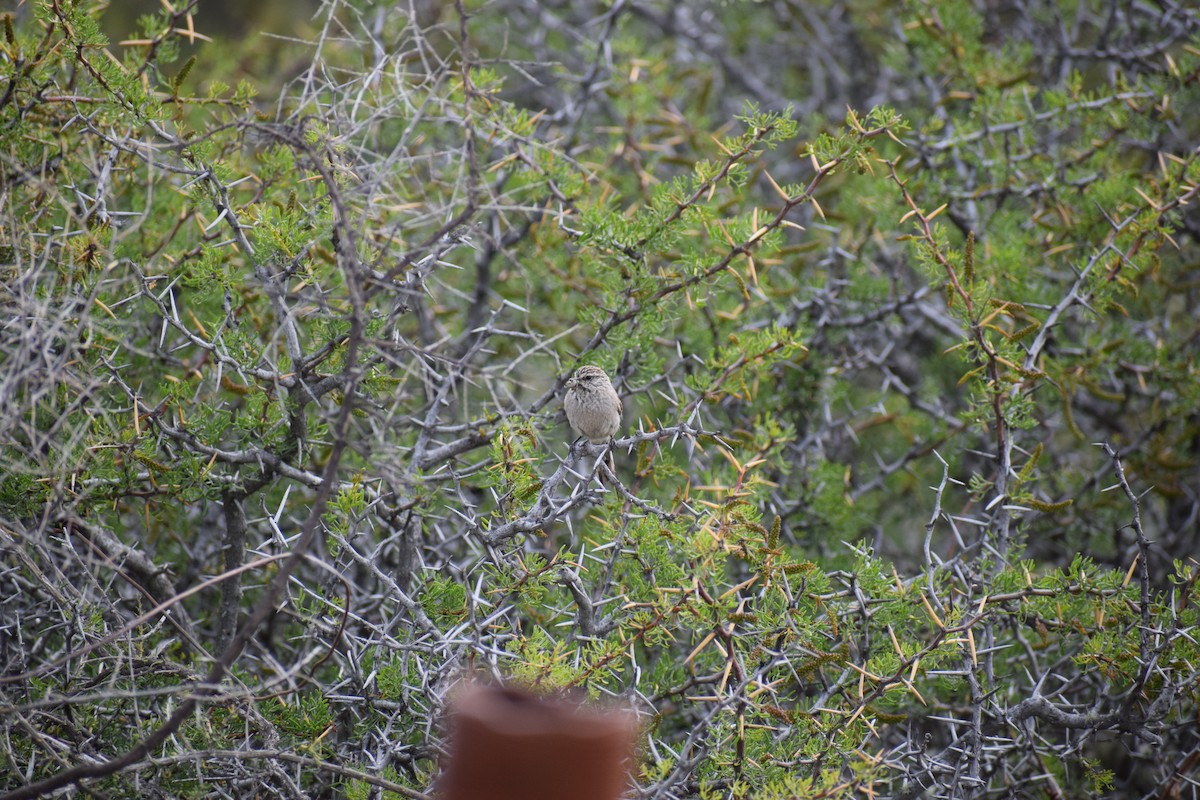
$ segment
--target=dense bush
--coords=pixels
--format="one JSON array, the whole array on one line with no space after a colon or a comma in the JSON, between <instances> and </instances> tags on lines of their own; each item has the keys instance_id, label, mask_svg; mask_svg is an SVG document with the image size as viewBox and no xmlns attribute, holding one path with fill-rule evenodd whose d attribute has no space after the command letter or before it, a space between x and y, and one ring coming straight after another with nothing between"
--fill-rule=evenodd
<instances>
[{"instance_id":1,"label":"dense bush","mask_svg":"<svg viewBox=\"0 0 1200 800\"><path fill-rule=\"evenodd\" d=\"M101 34L102 2L49 0L6 15L0 51L0 303L0 797L34 797L68 786L101 796L426 796L437 773L444 700L468 672L627 705L644 721L634 794L647 797L1194 797L1200 774L1196 576L1200 536L1199 222L1200 12L1184 3L889 2L325 3L305 40L203 41L203 1L167 3L119 43ZM585 362L608 369L626 403L613 480L601 482L603 445L571 445L559 402L567 376Z\"/></svg>"}]
</instances>

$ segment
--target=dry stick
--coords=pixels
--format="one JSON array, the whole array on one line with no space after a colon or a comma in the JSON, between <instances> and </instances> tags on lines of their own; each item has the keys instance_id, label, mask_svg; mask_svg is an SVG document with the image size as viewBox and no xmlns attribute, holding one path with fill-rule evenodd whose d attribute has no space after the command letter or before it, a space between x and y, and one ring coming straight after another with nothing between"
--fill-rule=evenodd
<instances>
[{"instance_id":1,"label":"dry stick","mask_svg":"<svg viewBox=\"0 0 1200 800\"><path fill-rule=\"evenodd\" d=\"M84 520L73 517L62 522L63 530L80 537L91 549L132 586L165 611L176 602L176 593L171 583L150 557L137 548L127 545L102 527L89 525ZM199 653L205 651L184 610L180 609L177 613L167 612L164 617L179 632L185 643Z\"/></svg>"},{"instance_id":2,"label":"dry stick","mask_svg":"<svg viewBox=\"0 0 1200 800\"><path fill-rule=\"evenodd\" d=\"M1132 511L1132 519L1128 526L1134 529L1138 547L1140 594L1139 658L1141 665L1140 673L1125 702L1117 710L1103 714L1094 711L1082 712L1070 712L1060 709L1039 693L1015 706L1010 713L1011 718L1019 722L1033 716L1061 727L1094 730L1113 728L1130 733L1154 746L1160 746L1163 738L1144 726L1153 713L1134 714L1131 707L1142 697L1142 689L1148 680L1157 654L1151 653L1150 578L1148 566L1150 543L1141 524L1140 495L1135 494L1128 480L1118 452L1107 442L1101 442L1096 445L1101 447L1112 463L1118 482L1113 488L1120 487L1129 501Z\"/></svg>"},{"instance_id":3,"label":"dry stick","mask_svg":"<svg viewBox=\"0 0 1200 800\"><path fill-rule=\"evenodd\" d=\"M247 534L246 514L242 504L244 495L227 488L221 492L225 523L224 568L227 572L241 566L245 559ZM233 639L237 630L237 623L242 597L242 582L239 576L223 583L218 613L218 628L214 650L224 650Z\"/></svg>"},{"instance_id":4,"label":"dry stick","mask_svg":"<svg viewBox=\"0 0 1200 800\"><path fill-rule=\"evenodd\" d=\"M244 572L263 567L271 563L285 559L286 555L276 555L260 558L245 564L230 572L224 572L209 578L194 586L167 599L104 636L78 648L73 649L54 659L22 673L0 675L0 685L20 682L44 675L55 669L116 641L120 637L161 614L190 597ZM65 599L56 597L62 605L69 605ZM7 800L7 796L3 796L0 800Z\"/></svg>"},{"instance_id":5,"label":"dry stick","mask_svg":"<svg viewBox=\"0 0 1200 800\"><path fill-rule=\"evenodd\" d=\"M38 797L66 786L115 774L147 757L170 737L195 710L201 697L211 695L252 636L274 610L290 579L320 529L320 521L333 488L341 456L347 445L349 423L354 406L355 389L360 376L360 371L352 366L348 368L346 396L336 426L337 434L313 504L296 545L269 584L262 598L236 636L213 666L205 682L206 688L184 701L164 724L120 757L101 762L82 764L0 796L0 800L21 800ZM363 327L358 315L354 313L351 317L351 327L346 357L346 364L356 365Z\"/></svg>"},{"instance_id":6,"label":"dry stick","mask_svg":"<svg viewBox=\"0 0 1200 800\"><path fill-rule=\"evenodd\" d=\"M1125 710L1129 710L1139 698L1146 683L1149 679L1157 654L1151 654L1151 642L1150 579L1149 570L1150 542L1144 531L1141 520L1141 496L1134 493L1128 481L1120 455L1108 442L1097 443L1111 460L1120 487L1131 505L1132 517L1129 525L1135 533L1138 549L1138 566L1140 582L1140 614L1142 623L1139 627L1139 675L1125 704Z\"/></svg>"},{"instance_id":7,"label":"dry stick","mask_svg":"<svg viewBox=\"0 0 1200 800\"><path fill-rule=\"evenodd\" d=\"M428 795L387 779L328 760L313 756L305 756L293 751L278 749L264 749L262 750L211 750L160 758L149 758L146 763L156 766L166 766L208 759L219 759L249 761L254 760L275 760L288 762L337 775L352 780L359 781L414 800L427 800Z\"/></svg>"}]
</instances>

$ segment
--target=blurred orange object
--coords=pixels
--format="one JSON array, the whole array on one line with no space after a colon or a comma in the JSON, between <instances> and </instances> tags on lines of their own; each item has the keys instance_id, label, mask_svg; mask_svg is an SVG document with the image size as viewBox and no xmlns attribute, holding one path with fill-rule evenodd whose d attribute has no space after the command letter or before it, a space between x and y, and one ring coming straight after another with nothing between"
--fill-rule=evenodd
<instances>
[{"instance_id":1,"label":"blurred orange object","mask_svg":"<svg viewBox=\"0 0 1200 800\"><path fill-rule=\"evenodd\" d=\"M452 703L449 715L450 752L437 792L443 800L616 800L628 785L627 771L633 751L636 723L632 713L590 708L569 700L541 697L515 689L474 685L464 690Z\"/></svg>"}]
</instances>

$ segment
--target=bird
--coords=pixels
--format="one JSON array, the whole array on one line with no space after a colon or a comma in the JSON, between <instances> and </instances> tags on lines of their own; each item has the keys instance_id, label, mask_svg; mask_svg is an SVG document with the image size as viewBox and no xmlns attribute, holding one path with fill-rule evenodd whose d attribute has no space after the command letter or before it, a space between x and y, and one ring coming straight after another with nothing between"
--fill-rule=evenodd
<instances>
[{"instance_id":1,"label":"bird","mask_svg":"<svg viewBox=\"0 0 1200 800\"><path fill-rule=\"evenodd\" d=\"M566 391L563 403L569 425L577 437L586 439L593 444L605 444L611 441L620 426L623 409L622 401L616 392L607 373L599 367L592 365L584 365L576 370L566 383ZM608 466L611 471L616 466L610 449L608 456Z\"/></svg>"}]
</instances>

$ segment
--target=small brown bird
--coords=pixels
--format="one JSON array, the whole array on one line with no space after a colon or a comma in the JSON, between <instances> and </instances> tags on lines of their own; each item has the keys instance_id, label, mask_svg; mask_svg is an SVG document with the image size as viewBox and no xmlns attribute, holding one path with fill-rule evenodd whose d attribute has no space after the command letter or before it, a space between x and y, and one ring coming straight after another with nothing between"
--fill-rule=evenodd
<instances>
[{"instance_id":1,"label":"small brown bird","mask_svg":"<svg viewBox=\"0 0 1200 800\"><path fill-rule=\"evenodd\" d=\"M567 382L564 403L568 423L575 434L594 444L606 444L613 438L620 426L623 406L608 376L603 369L593 365L586 365L579 368ZM608 466L611 471L615 466L611 450L608 456Z\"/></svg>"}]
</instances>

